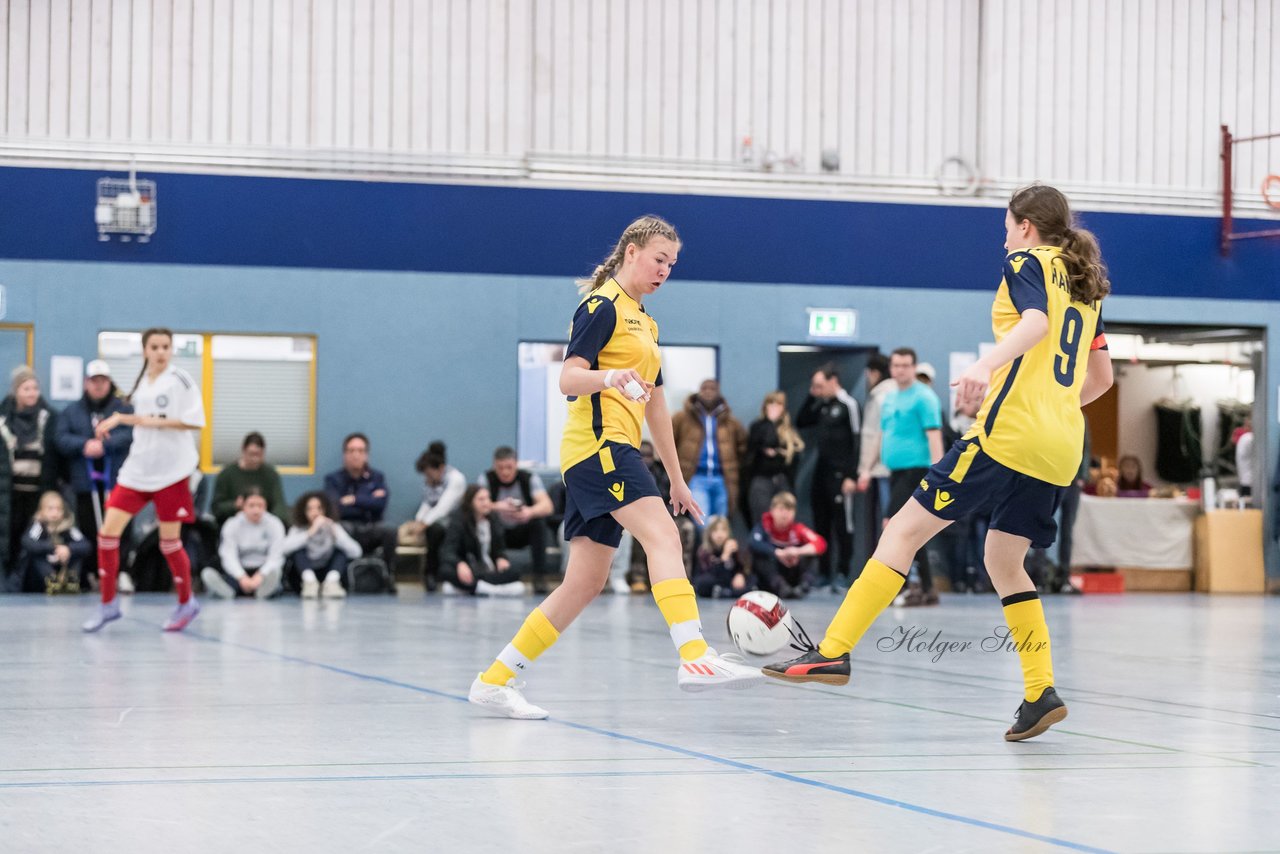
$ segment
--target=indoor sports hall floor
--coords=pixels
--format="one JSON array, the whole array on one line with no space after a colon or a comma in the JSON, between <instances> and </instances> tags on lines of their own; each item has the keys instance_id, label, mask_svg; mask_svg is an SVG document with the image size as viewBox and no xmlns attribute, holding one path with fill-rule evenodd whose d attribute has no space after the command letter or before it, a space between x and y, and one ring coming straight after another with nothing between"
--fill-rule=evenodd
<instances>
[{"instance_id":1,"label":"indoor sports hall floor","mask_svg":"<svg viewBox=\"0 0 1280 854\"><path fill-rule=\"evenodd\" d=\"M755 691L686 696L676 690L673 654L661 617L648 597L602 598L534 670L527 696L553 712L550 721L531 722L489 718L462 701L473 675L508 638L534 600L442 598L406 591L399 600L363 597L339 603L211 602L186 634L166 636L157 629L172 604L168 596L139 596L126 604L126 618L93 637L77 630L89 598L0 598L0 851L473 852L750 852L1027 851L1236 852L1280 850L1280 599L1163 595L1047 599L1058 682L1072 716L1044 737L1018 745L1001 740L1021 693L1015 655L976 649L1001 619L991 598L950 596L939 609L890 611L871 629L847 688L765 685ZM976 648L943 654L877 650L874 641L899 626L917 626ZM794 605L812 634L819 634L837 601L827 594ZM704 603L704 624L723 650L725 602Z\"/></svg>"}]
</instances>

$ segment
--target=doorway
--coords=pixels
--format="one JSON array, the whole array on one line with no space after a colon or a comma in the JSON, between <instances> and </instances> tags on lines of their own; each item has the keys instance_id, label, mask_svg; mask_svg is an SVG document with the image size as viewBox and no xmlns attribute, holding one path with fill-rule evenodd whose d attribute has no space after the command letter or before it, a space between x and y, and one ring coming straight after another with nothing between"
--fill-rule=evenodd
<instances>
[{"instance_id":1,"label":"doorway","mask_svg":"<svg viewBox=\"0 0 1280 854\"><path fill-rule=\"evenodd\" d=\"M1197 484L1203 471L1211 471L1223 486L1235 487L1239 481L1234 446L1244 417L1251 414L1256 448L1267 448L1265 341L1262 328L1133 323L1108 324L1106 334L1117 377L1111 400L1100 399L1085 410L1093 438L1092 457L1112 459L1129 453L1139 458L1146 479L1157 486ZM1157 407L1185 413L1190 427L1186 464L1176 467L1156 415ZM1255 453L1252 473L1255 501L1269 496L1263 453Z\"/></svg>"},{"instance_id":2,"label":"doorway","mask_svg":"<svg viewBox=\"0 0 1280 854\"><path fill-rule=\"evenodd\" d=\"M812 376L823 365L832 364L838 372L842 386L859 402L860 414L866 398L864 370L871 355L878 351L876 347L842 347L785 344L778 347L778 388L786 394L788 409L793 422L807 397ZM798 518L806 525L813 526L813 514L809 496L816 459L816 444L811 430L801 431L806 447L796 468L795 491L798 503ZM866 534L870 520L870 509L864 495L856 495L854 503L854 526L853 547L850 564L852 571L856 572L870 554L870 539Z\"/></svg>"}]
</instances>

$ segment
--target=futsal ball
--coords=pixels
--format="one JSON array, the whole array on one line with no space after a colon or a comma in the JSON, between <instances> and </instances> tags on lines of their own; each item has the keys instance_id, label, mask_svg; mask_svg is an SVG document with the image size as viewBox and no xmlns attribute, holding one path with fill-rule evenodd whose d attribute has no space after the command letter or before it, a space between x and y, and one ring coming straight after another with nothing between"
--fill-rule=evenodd
<instances>
[{"instance_id":1,"label":"futsal ball","mask_svg":"<svg viewBox=\"0 0 1280 854\"><path fill-rule=\"evenodd\" d=\"M760 656L772 655L785 647L792 638L790 629L794 624L793 618L775 594L762 591L752 591L741 596L730 609L727 620L728 633L738 649L745 653Z\"/></svg>"}]
</instances>

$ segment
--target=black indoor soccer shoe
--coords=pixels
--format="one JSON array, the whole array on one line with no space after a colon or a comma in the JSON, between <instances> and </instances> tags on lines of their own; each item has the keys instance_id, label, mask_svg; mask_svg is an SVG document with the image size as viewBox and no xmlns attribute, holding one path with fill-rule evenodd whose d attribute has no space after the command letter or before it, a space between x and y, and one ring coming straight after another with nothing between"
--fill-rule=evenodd
<instances>
[{"instance_id":1,"label":"black indoor soccer shoe","mask_svg":"<svg viewBox=\"0 0 1280 854\"><path fill-rule=\"evenodd\" d=\"M1067 708L1053 687L1047 687L1035 702L1022 702L1017 711L1013 725L1004 736L1006 741L1019 741L1029 739L1044 733L1049 727L1062 721L1068 716Z\"/></svg>"},{"instance_id":2,"label":"black indoor soccer shoe","mask_svg":"<svg viewBox=\"0 0 1280 854\"><path fill-rule=\"evenodd\" d=\"M836 658L826 658L814 647L793 660L765 665L762 669L763 673L769 677L795 683L814 682L836 685L846 685L850 680L850 658L848 652Z\"/></svg>"}]
</instances>

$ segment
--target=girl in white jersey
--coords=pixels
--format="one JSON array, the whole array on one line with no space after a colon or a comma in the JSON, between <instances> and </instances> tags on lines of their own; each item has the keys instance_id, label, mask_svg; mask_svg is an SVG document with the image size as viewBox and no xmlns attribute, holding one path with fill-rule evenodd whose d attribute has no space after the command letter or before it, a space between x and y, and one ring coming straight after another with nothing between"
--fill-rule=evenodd
<instances>
[{"instance_id":1,"label":"girl in white jersey","mask_svg":"<svg viewBox=\"0 0 1280 854\"><path fill-rule=\"evenodd\" d=\"M115 413L97 424L96 438L103 439L118 425L133 426L133 443L107 502L105 518L97 536L101 603L82 629L93 633L121 615L115 592L119 566L119 539L130 519L152 500L156 506L160 535L160 548L172 572L179 604L163 627L165 631L181 631L199 614L199 605L191 594L191 565L180 540L181 524L196 519L188 481L200 460L193 433L206 425L201 392L187 373L171 365L173 335L168 329L152 328L142 334L144 364L129 398L135 413Z\"/></svg>"}]
</instances>

